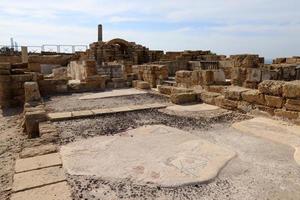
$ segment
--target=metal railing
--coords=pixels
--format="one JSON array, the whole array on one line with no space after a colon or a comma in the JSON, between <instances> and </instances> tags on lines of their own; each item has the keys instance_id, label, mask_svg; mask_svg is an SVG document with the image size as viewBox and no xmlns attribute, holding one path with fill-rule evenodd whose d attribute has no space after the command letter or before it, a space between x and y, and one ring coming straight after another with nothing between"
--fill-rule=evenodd
<instances>
[{"instance_id":1,"label":"metal railing","mask_svg":"<svg viewBox=\"0 0 300 200\"><path fill-rule=\"evenodd\" d=\"M50 53L68 53L83 52L87 50L89 46L85 45L62 45L48 44L44 44L46 45L36 46L25 46L28 48L28 52L31 53L52 52ZM0 53L9 52L14 52L16 53L21 52L21 46L14 46L4 45L0 45Z\"/></svg>"}]
</instances>

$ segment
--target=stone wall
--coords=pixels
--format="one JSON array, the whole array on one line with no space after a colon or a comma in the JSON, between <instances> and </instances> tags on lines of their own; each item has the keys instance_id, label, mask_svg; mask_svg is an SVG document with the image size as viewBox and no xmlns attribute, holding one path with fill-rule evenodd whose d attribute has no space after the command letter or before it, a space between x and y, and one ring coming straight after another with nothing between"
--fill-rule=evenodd
<instances>
[{"instance_id":1,"label":"stone wall","mask_svg":"<svg viewBox=\"0 0 300 200\"><path fill-rule=\"evenodd\" d=\"M84 81L89 76L97 75L97 73L96 62L92 60L84 60L82 61L72 61L69 63L67 71L68 71L68 76L71 77L72 80L77 80Z\"/></svg>"},{"instance_id":2,"label":"stone wall","mask_svg":"<svg viewBox=\"0 0 300 200\"><path fill-rule=\"evenodd\" d=\"M5 107L23 105L25 100L24 85L25 82L31 81L35 78L34 74L30 73L25 73L21 70L16 70L15 68L13 71L10 63L0 63L0 105L1 107Z\"/></svg>"},{"instance_id":3,"label":"stone wall","mask_svg":"<svg viewBox=\"0 0 300 200\"><path fill-rule=\"evenodd\" d=\"M176 84L178 87L182 87L189 88L194 86L219 85L224 85L228 84L226 83L224 71L220 69L215 69L217 70L199 70L189 71L185 70L177 71L176 74L175 81L176 79Z\"/></svg>"},{"instance_id":4,"label":"stone wall","mask_svg":"<svg viewBox=\"0 0 300 200\"><path fill-rule=\"evenodd\" d=\"M246 54L244 55L236 55L230 56L231 61L233 66L231 75L231 79L232 85L245 87L250 88L257 88L258 84L261 82L262 78L262 73L260 68L264 65L264 59L259 57L258 55L250 55Z\"/></svg>"},{"instance_id":5,"label":"stone wall","mask_svg":"<svg viewBox=\"0 0 300 200\"><path fill-rule=\"evenodd\" d=\"M296 121L300 123L300 81L290 81L290 82L271 80L266 80L259 84L258 89L251 89L242 87L234 86L227 87L222 93L204 92L201 96L204 103L214 104L223 108L234 110L239 110L245 112L249 112L256 109L267 113L271 115ZM212 96L214 100L212 102Z\"/></svg>"},{"instance_id":6,"label":"stone wall","mask_svg":"<svg viewBox=\"0 0 300 200\"><path fill-rule=\"evenodd\" d=\"M137 75L139 80L141 80L145 81L149 83L151 87L156 87L159 83L160 85L162 81L168 79L168 70L167 66L163 65L147 64L143 65L136 65L132 66L132 69L133 73Z\"/></svg>"}]
</instances>

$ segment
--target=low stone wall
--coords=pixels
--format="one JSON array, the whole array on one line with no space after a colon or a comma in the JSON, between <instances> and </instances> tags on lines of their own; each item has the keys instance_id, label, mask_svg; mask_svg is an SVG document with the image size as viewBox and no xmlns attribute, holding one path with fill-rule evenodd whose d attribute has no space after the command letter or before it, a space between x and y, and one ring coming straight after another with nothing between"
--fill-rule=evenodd
<instances>
[{"instance_id":1,"label":"low stone wall","mask_svg":"<svg viewBox=\"0 0 300 200\"><path fill-rule=\"evenodd\" d=\"M2 107L17 106L23 106L25 100L24 85L25 82L32 81L35 77L33 73L24 73L22 70L18 71L15 69L13 70L10 63L0 63L0 106Z\"/></svg>"},{"instance_id":2,"label":"low stone wall","mask_svg":"<svg viewBox=\"0 0 300 200\"><path fill-rule=\"evenodd\" d=\"M71 77L72 80L78 80L82 81L86 80L86 78L90 76L97 75L97 73L96 62L93 60L85 60L83 61L71 61L68 66L67 70L68 72L68 76Z\"/></svg>"},{"instance_id":3,"label":"low stone wall","mask_svg":"<svg viewBox=\"0 0 300 200\"><path fill-rule=\"evenodd\" d=\"M203 86L206 85L226 85L225 75L223 70L221 69L218 69L214 70L200 70L188 71L184 70L176 72L176 78L175 76L176 83L178 87L184 87L188 88L199 85Z\"/></svg>"},{"instance_id":4,"label":"low stone wall","mask_svg":"<svg viewBox=\"0 0 300 200\"><path fill-rule=\"evenodd\" d=\"M168 70L167 66L163 65L156 65L150 64L146 64L144 65L136 65L132 66L132 70L134 74L137 74L138 78L138 80L142 80L147 82L149 83L151 87L155 87L159 84L164 80L168 79Z\"/></svg>"},{"instance_id":5,"label":"low stone wall","mask_svg":"<svg viewBox=\"0 0 300 200\"><path fill-rule=\"evenodd\" d=\"M258 89L252 89L236 86L208 86L201 90L197 90L167 86L158 86L158 91L162 94L169 95L172 102L178 104L200 101L209 104L216 105L222 108L232 110L238 110L246 113L255 110L259 110L269 114L270 115L291 120L297 123L300 123L300 81L289 81L291 82L272 80L267 80L259 84ZM180 92L176 92L177 89Z\"/></svg>"},{"instance_id":6,"label":"low stone wall","mask_svg":"<svg viewBox=\"0 0 300 200\"><path fill-rule=\"evenodd\" d=\"M281 81L267 80L259 84L258 89L250 89L242 87L232 86L226 88L222 94L218 93L206 92L205 96L201 96L203 101L210 104L214 104L223 108L248 112L254 109L257 109L279 117L281 117L293 120L300 120L300 81L293 81L289 82Z\"/></svg>"}]
</instances>

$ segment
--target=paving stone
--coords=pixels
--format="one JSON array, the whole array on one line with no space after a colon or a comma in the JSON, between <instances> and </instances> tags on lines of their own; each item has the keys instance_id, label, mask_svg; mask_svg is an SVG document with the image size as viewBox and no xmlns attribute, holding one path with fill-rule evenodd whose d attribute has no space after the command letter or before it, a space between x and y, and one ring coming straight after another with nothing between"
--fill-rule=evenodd
<instances>
[{"instance_id":1,"label":"paving stone","mask_svg":"<svg viewBox=\"0 0 300 200\"><path fill-rule=\"evenodd\" d=\"M89 95L86 95L79 98L81 100L97 99L113 97L124 96L134 95L141 94L146 94L147 92L141 90L133 89L135 88L132 88L128 89L118 89L109 91L101 92Z\"/></svg>"},{"instance_id":2,"label":"paving stone","mask_svg":"<svg viewBox=\"0 0 300 200\"><path fill-rule=\"evenodd\" d=\"M189 112L195 112L208 111L220 109L220 108L216 106L203 103L202 104L188 105L176 105L167 107L168 110L178 111Z\"/></svg>"},{"instance_id":3,"label":"paving stone","mask_svg":"<svg viewBox=\"0 0 300 200\"><path fill-rule=\"evenodd\" d=\"M66 180L65 173L64 175L64 171L61 167L55 166L57 167L52 167L36 170L20 173L15 174L14 176L13 191L15 192L22 191L50 184L60 182Z\"/></svg>"},{"instance_id":4,"label":"paving stone","mask_svg":"<svg viewBox=\"0 0 300 200\"><path fill-rule=\"evenodd\" d=\"M62 112L60 113L50 113L47 115L49 120L55 121L57 120L61 120L70 119L72 117L72 113L70 112Z\"/></svg>"},{"instance_id":5,"label":"paving stone","mask_svg":"<svg viewBox=\"0 0 300 200\"><path fill-rule=\"evenodd\" d=\"M93 116L94 115L92 111L90 110L84 110L80 111L73 111L72 114L72 118L77 118L84 117Z\"/></svg>"},{"instance_id":6,"label":"paving stone","mask_svg":"<svg viewBox=\"0 0 300 200\"><path fill-rule=\"evenodd\" d=\"M126 106L127 107L121 107L111 108L112 111L116 113L121 112L126 112L134 110L132 109L131 108Z\"/></svg>"},{"instance_id":7,"label":"paving stone","mask_svg":"<svg viewBox=\"0 0 300 200\"><path fill-rule=\"evenodd\" d=\"M66 181L65 181L63 182L62 182L45 186L28 190L21 192L13 193L11 197L11 200L71 200L71 193Z\"/></svg>"},{"instance_id":8,"label":"paving stone","mask_svg":"<svg viewBox=\"0 0 300 200\"><path fill-rule=\"evenodd\" d=\"M31 170L43 168L47 167L60 165L62 164L58 153L54 153L50 154L39 156L28 158L22 159L18 159L16 162L15 169L16 173L18 173Z\"/></svg>"},{"instance_id":9,"label":"paving stone","mask_svg":"<svg viewBox=\"0 0 300 200\"><path fill-rule=\"evenodd\" d=\"M92 109L94 110L90 110L92 111L94 115L98 115L107 114L113 113L115 112L111 109Z\"/></svg>"},{"instance_id":10,"label":"paving stone","mask_svg":"<svg viewBox=\"0 0 300 200\"><path fill-rule=\"evenodd\" d=\"M48 144L50 145L43 145L31 147L25 148L21 151L20 156L20 158L27 158L37 156L53 153L57 152L57 146L53 144Z\"/></svg>"}]
</instances>

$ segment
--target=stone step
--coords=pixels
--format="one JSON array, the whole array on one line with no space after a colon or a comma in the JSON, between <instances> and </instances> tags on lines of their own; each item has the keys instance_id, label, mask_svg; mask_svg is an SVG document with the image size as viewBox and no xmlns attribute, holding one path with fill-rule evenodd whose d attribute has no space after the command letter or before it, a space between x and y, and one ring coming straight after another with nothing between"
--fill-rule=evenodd
<instances>
[{"instance_id":1,"label":"stone step","mask_svg":"<svg viewBox=\"0 0 300 200\"><path fill-rule=\"evenodd\" d=\"M16 162L15 168L15 172L18 173L34 170L43 168L62 165L62 163L60 157L58 153L51 153L53 154L48 154L34 157L22 159L18 159Z\"/></svg>"},{"instance_id":2,"label":"stone step","mask_svg":"<svg viewBox=\"0 0 300 200\"><path fill-rule=\"evenodd\" d=\"M90 117L103 115L108 114L120 113L136 111L152 109L157 109L166 108L167 106L163 104L160 104L156 103L154 104L134 105L121 107L111 108L97 109L87 110L68 112L54 113L50 113L47 115L49 120L52 121L60 121L74 119Z\"/></svg>"},{"instance_id":3,"label":"stone step","mask_svg":"<svg viewBox=\"0 0 300 200\"><path fill-rule=\"evenodd\" d=\"M29 171L21 173L17 173L14 175L13 192L16 192L23 191L55 183L61 182L66 180L65 173L64 175L64 171L61 166L57 166L55 167L50 167L37 170Z\"/></svg>"},{"instance_id":4,"label":"stone step","mask_svg":"<svg viewBox=\"0 0 300 200\"><path fill-rule=\"evenodd\" d=\"M62 181L64 182L61 182L40 187L29 190L24 191L15 193L12 194L11 199L12 200L71 200L71 193L66 181Z\"/></svg>"}]
</instances>

